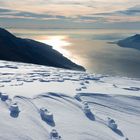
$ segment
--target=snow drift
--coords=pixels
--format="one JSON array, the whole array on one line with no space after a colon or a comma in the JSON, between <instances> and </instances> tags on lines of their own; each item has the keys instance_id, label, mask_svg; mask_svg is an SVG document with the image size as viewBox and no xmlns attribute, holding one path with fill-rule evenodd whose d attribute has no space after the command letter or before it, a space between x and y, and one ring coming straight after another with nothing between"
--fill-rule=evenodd
<instances>
[{"instance_id":1,"label":"snow drift","mask_svg":"<svg viewBox=\"0 0 140 140\"><path fill-rule=\"evenodd\" d=\"M113 77L102 75L96 75L83 72L73 71L29 64L15 63L3 61L0 61L0 98L3 100L0 100L0 139L3 140L70 140L126 140L139 140L140 120L140 81L137 79L132 79L120 77Z\"/></svg>"}]
</instances>

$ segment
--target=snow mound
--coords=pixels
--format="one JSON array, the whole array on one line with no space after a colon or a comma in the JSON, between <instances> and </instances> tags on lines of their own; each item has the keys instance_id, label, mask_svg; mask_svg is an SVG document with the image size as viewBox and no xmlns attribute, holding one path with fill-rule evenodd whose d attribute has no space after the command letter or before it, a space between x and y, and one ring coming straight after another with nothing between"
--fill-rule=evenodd
<instances>
[{"instance_id":1,"label":"snow mound","mask_svg":"<svg viewBox=\"0 0 140 140\"><path fill-rule=\"evenodd\" d=\"M121 77L112 77L101 75L96 75L83 72L74 71L70 71L62 69L56 69L51 67L47 67L27 64L7 62L5 61L0 61L0 127L0 140L72 140L129 140L139 140L140 120L140 89L140 81L137 79L132 79Z\"/></svg>"}]
</instances>

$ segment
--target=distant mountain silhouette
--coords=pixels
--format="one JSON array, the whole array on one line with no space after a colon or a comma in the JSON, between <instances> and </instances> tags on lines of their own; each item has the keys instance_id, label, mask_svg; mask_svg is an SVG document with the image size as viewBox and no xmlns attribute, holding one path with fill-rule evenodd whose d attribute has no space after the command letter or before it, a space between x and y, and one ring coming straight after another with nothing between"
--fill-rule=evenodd
<instances>
[{"instance_id":1,"label":"distant mountain silhouette","mask_svg":"<svg viewBox=\"0 0 140 140\"><path fill-rule=\"evenodd\" d=\"M135 35L119 41L118 40L117 44L122 47L131 48L135 49L140 50L140 34L137 34Z\"/></svg>"},{"instance_id":2,"label":"distant mountain silhouette","mask_svg":"<svg viewBox=\"0 0 140 140\"><path fill-rule=\"evenodd\" d=\"M40 42L33 40L29 39L25 39L19 38L8 32L7 30L0 28L0 59L2 60L13 61L29 63L56 67L68 69L75 70L85 71L85 68L72 62L72 61L63 56L62 54L55 50L50 46Z\"/></svg>"}]
</instances>

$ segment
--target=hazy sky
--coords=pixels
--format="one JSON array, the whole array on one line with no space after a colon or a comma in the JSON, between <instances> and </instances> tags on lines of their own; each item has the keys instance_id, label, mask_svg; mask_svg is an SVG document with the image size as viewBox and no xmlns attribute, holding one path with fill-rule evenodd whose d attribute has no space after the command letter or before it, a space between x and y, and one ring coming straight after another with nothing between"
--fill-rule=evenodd
<instances>
[{"instance_id":1,"label":"hazy sky","mask_svg":"<svg viewBox=\"0 0 140 140\"><path fill-rule=\"evenodd\" d=\"M0 0L0 26L4 27L21 28L140 28L140 0Z\"/></svg>"}]
</instances>

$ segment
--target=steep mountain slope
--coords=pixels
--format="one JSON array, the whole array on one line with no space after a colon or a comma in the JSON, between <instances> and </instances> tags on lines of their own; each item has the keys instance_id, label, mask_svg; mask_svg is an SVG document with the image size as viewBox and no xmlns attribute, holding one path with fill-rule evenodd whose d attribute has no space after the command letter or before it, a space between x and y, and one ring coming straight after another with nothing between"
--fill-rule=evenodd
<instances>
[{"instance_id":1,"label":"steep mountain slope","mask_svg":"<svg viewBox=\"0 0 140 140\"><path fill-rule=\"evenodd\" d=\"M43 65L56 67L69 69L76 70L80 70L85 71L84 67L78 65L74 63L62 55L62 54L55 50L50 46L30 39L24 39L16 37L4 29L0 28L0 59L3 60L14 61L30 63Z\"/></svg>"}]
</instances>

